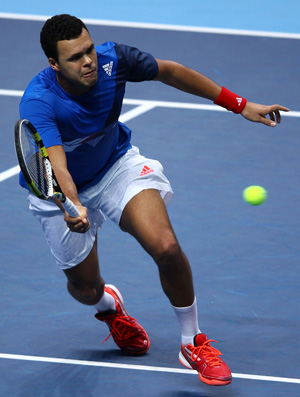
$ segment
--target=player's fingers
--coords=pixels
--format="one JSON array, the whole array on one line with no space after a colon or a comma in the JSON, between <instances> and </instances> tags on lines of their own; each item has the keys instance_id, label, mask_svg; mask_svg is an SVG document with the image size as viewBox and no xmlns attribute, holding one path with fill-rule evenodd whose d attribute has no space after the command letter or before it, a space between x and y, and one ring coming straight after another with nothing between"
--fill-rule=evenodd
<instances>
[{"instance_id":1,"label":"player's fingers","mask_svg":"<svg viewBox=\"0 0 300 397\"><path fill-rule=\"evenodd\" d=\"M281 111L288 112L289 110L289 108L275 104L277 105L273 105L269 107L271 112Z\"/></svg>"},{"instance_id":2,"label":"player's fingers","mask_svg":"<svg viewBox=\"0 0 300 397\"><path fill-rule=\"evenodd\" d=\"M79 218L66 217L65 220L68 228L73 232L81 233L85 233L90 227L90 223L87 217L83 221L82 218L77 217Z\"/></svg>"},{"instance_id":3,"label":"player's fingers","mask_svg":"<svg viewBox=\"0 0 300 397\"><path fill-rule=\"evenodd\" d=\"M281 114L279 110L277 110L273 113L275 113L276 120L279 124L281 121Z\"/></svg>"},{"instance_id":4,"label":"player's fingers","mask_svg":"<svg viewBox=\"0 0 300 397\"><path fill-rule=\"evenodd\" d=\"M66 212L65 211L65 215L64 219L68 226L79 224L77 223L81 221L81 217L72 217Z\"/></svg>"},{"instance_id":5,"label":"player's fingers","mask_svg":"<svg viewBox=\"0 0 300 397\"><path fill-rule=\"evenodd\" d=\"M263 123L272 127L276 125L276 121L277 123L281 123L281 115L280 111L283 111L288 112L289 110L288 108L278 105L273 105L269 107L268 108L268 114L270 118L270 122L265 122Z\"/></svg>"},{"instance_id":6,"label":"player's fingers","mask_svg":"<svg viewBox=\"0 0 300 397\"><path fill-rule=\"evenodd\" d=\"M87 218L85 223L83 223L82 229L83 233L87 232L90 228L90 223L88 219Z\"/></svg>"},{"instance_id":7,"label":"player's fingers","mask_svg":"<svg viewBox=\"0 0 300 397\"><path fill-rule=\"evenodd\" d=\"M73 226L75 225L68 225L67 223L68 228L73 232L80 233L85 233L89 230L90 226L89 222L88 224L80 224Z\"/></svg>"},{"instance_id":8,"label":"player's fingers","mask_svg":"<svg viewBox=\"0 0 300 397\"><path fill-rule=\"evenodd\" d=\"M279 125L281 122L281 115L279 111L280 110L275 110L275 113L274 111L273 116L276 120Z\"/></svg>"},{"instance_id":9,"label":"player's fingers","mask_svg":"<svg viewBox=\"0 0 300 397\"><path fill-rule=\"evenodd\" d=\"M270 117L275 117L276 120L279 124L281 121L281 111L286 112L290 111L289 110L288 108L278 105L272 105L274 106L270 106L269 113Z\"/></svg>"},{"instance_id":10,"label":"player's fingers","mask_svg":"<svg viewBox=\"0 0 300 397\"><path fill-rule=\"evenodd\" d=\"M261 122L261 123L271 127L275 127L276 126L276 122L274 120L266 118L267 117L262 117L257 121Z\"/></svg>"},{"instance_id":11,"label":"player's fingers","mask_svg":"<svg viewBox=\"0 0 300 397\"><path fill-rule=\"evenodd\" d=\"M270 120L275 121L275 116L273 112L270 112L269 114Z\"/></svg>"},{"instance_id":12,"label":"player's fingers","mask_svg":"<svg viewBox=\"0 0 300 397\"><path fill-rule=\"evenodd\" d=\"M90 226L91 225L85 226L87 225L83 226L78 229L74 230L75 232L83 234L87 232L89 230Z\"/></svg>"}]
</instances>

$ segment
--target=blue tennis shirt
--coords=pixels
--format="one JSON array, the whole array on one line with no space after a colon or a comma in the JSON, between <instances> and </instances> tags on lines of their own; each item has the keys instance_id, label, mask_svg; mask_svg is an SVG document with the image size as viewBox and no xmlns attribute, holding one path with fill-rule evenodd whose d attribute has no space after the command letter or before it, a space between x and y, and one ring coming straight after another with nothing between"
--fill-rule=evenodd
<instances>
[{"instance_id":1,"label":"blue tennis shirt","mask_svg":"<svg viewBox=\"0 0 300 397\"><path fill-rule=\"evenodd\" d=\"M131 130L118 120L120 114L125 91L126 81L135 82L153 80L158 72L158 66L153 56L132 47L109 42L96 47L98 62L98 80L96 85L87 93L81 96L74 96L69 94L58 84L55 72L50 66L38 74L29 84L20 102L20 118L28 119L35 127L41 136L46 147L57 145L63 145L66 154L68 169L79 191L83 190L97 183L118 158L122 156L131 146ZM22 175L20 173L20 183L22 187L27 187Z\"/></svg>"}]
</instances>

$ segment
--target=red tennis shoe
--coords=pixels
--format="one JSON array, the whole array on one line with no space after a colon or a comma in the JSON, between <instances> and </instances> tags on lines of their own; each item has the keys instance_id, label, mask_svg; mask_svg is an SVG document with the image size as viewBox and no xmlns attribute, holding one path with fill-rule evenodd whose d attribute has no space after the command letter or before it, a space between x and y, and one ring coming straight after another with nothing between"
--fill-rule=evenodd
<instances>
[{"instance_id":1,"label":"red tennis shoe","mask_svg":"<svg viewBox=\"0 0 300 397\"><path fill-rule=\"evenodd\" d=\"M143 354L147 352L150 346L150 340L144 328L132 317L125 310L123 298L119 290L115 286L106 284L105 291L114 297L116 304L116 310L109 310L97 313L95 316L98 320L105 322L111 331L107 338L101 343L104 343L111 335L119 348L127 353L136 355L139 354Z\"/></svg>"},{"instance_id":2,"label":"red tennis shoe","mask_svg":"<svg viewBox=\"0 0 300 397\"><path fill-rule=\"evenodd\" d=\"M201 381L209 385L213 385L218 386L230 384L232 380L231 372L227 364L218 356L222 355L219 351L211 346L209 342L217 342L213 340L209 340L205 334L202 333L195 336L194 341L194 345L190 344L185 346L181 345L181 350L179 354L179 360L181 364L188 368L198 371L198 374Z\"/></svg>"}]
</instances>

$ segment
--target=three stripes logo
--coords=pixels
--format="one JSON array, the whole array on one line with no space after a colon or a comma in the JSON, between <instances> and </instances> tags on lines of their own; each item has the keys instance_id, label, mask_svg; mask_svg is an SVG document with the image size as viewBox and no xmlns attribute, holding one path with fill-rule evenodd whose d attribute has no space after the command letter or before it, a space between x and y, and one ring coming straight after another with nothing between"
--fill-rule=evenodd
<instances>
[{"instance_id":1,"label":"three stripes logo","mask_svg":"<svg viewBox=\"0 0 300 397\"><path fill-rule=\"evenodd\" d=\"M113 61L110 61L110 62L102 66L102 67L107 75L110 76L112 75L113 63Z\"/></svg>"},{"instance_id":2,"label":"three stripes logo","mask_svg":"<svg viewBox=\"0 0 300 397\"><path fill-rule=\"evenodd\" d=\"M242 102L243 98L237 97L236 98L238 106L240 106Z\"/></svg>"},{"instance_id":3,"label":"three stripes logo","mask_svg":"<svg viewBox=\"0 0 300 397\"><path fill-rule=\"evenodd\" d=\"M144 176L152 172L154 172L154 170L145 165L143 168L143 169L140 174L140 176Z\"/></svg>"}]
</instances>

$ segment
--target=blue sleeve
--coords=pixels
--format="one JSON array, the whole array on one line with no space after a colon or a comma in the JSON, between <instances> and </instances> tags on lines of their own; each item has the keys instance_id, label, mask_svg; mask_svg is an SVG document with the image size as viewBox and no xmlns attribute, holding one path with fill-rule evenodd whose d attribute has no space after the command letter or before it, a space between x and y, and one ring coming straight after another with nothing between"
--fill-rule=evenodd
<instances>
[{"instance_id":1,"label":"blue sleeve","mask_svg":"<svg viewBox=\"0 0 300 397\"><path fill-rule=\"evenodd\" d=\"M158 72L158 66L156 61L154 57L150 54L133 47L121 44L115 44L115 48L118 59L118 67L119 71L124 73L127 81L132 82L139 82L149 80L153 80L157 76Z\"/></svg>"},{"instance_id":2,"label":"blue sleeve","mask_svg":"<svg viewBox=\"0 0 300 397\"><path fill-rule=\"evenodd\" d=\"M56 145L62 145L62 139L56 124L51 106L47 103L39 99L26 99L22 98L19 109L20 113L20 118L29 120L33 125L36 129L40 135L46 148Z\"/></svg>"}]
</instances>

